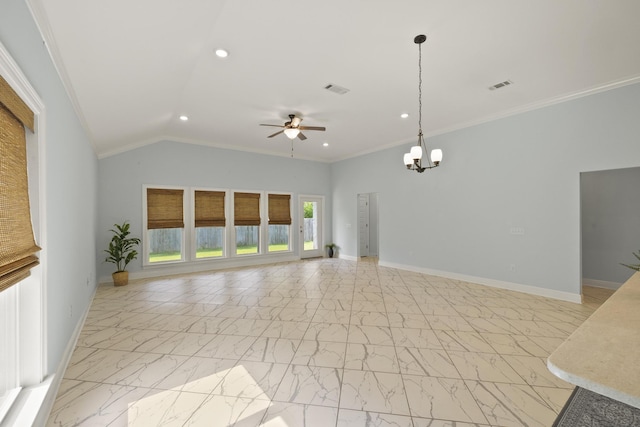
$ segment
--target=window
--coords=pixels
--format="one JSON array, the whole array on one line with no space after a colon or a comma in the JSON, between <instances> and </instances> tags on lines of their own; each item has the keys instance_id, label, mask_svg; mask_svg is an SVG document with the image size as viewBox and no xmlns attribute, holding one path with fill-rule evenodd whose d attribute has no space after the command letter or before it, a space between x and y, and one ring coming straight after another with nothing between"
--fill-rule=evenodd
<instances>
[{"instance_id":1,"label":"window","mask_svg":"<svg viewBox=\"0 0 640 427\"><path fill-rule=\"evenodd\" d=\"M145 212L143 213L147 228L143 248L143 266L170 263L204 263L216 260L221 261L249 255L271 254L292 255L291 229L292 221L291 193L246 192L204 188L145 186L143 192ZM229 214L231 221L226 221Z\"/></svg>"},{"instance_id":2,"label":"window","mask_svg":"<svg viewBox=\"0 0 640 427\"><path fill-rule=\"evenodd\" d=\"M268 235L269 239L268 250L270 252L290 251L290 233L291 223L290 198L290 194L268 194L268 206L269 218Z\"/></svg>"},{"instance_id":3,"label":"window","mask_svg":"<svg viewBox=\"0 0 640 427\"><path fill-rule=\"evenodd\" d=\"M40 249L35 243L31 220L28 186L27 157L25 126L33 130L34 126L34 114L29 108L10 87L3 77L0 81L0 210L3 214L0 224L0 291L16 284L30 275L30 270L40 263L36 254Z\"/></svg>"},{"instance_id":4,"label":"window","mask_svg":"<svg viewBox=\"0 0 640 427\"><path fill-rule=\"evenodd\" d=\"M234 221L236 241L236 254L240 255L249 254L259 254L260 230L261 219L260 214L260 193L248 193L234 192Z\"/></svg>"},{"instance_id":5,"label":"window","mask_svg":"<svg viewBox=\"0 0 640 427\"><path fill-rule=\"evenodd\" d=\"M196 244L196 258L203 258L224 257L225 228L226 223L225 212L225 191L203 191L197 190L194 192L195 206L195 219L194 223L196 236L195 240Z\"/></svg>"},{"instance_id":6,"label":"window","mask_svg":"<svg viewBox=\"0 0 640 427\"><path fill-rule=\"evenodd\" d=\"M40 405L36 393L26 393L22 387L38 384L44 386L39 389L46 393L47 387L42 381L46 367L46 350L44 345L47 333L47 324L44 317L46 307L44 266L46 255L44 250L36 257L39 248L35 242L46 249L46 239L44 213L45 188L41 159L44 147L44 133L38 131L37 123L45 122L44 105L18 66L0 42L0 110L0 171L0 230L0 266L0 347L0 424L13 423L5 417L16 399L21 399L21 405L13 415L22 415L29 405ZM12 257L18 262L3 264ZM9 236L17 232L21 234L17 239ZM19 148L20 153L13 151L12 147ZM17 195L17 190L25 195Z\"/></svg>"},{"instance_id":7,"label":"window","mask_svg":"<svg viewBox=\"0 0 640 427\"><path fill-rule=\"evenodd\" d=\"M179 189L169 189L147 188L147 233L148 263L157 263L183 260L184 236L183 198L185 190Z\"/></svg>"},{"instance_id":8,"label":"window","mask_svg":"<svg viewBox=\"0 0 640 427\"><path fill-rule=\"evenodd\" d=\"M319 249L318 246L319 237L318 228L318 202L305 201L303 206L304 212L303 234L304 236L304 250L315 250Z\"/></svg>"}]
</instances>

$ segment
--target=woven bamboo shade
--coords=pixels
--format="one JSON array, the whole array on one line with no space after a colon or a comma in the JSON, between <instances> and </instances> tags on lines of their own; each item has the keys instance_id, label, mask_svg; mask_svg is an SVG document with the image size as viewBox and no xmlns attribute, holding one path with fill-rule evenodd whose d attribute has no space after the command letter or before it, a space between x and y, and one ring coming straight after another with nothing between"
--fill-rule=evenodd
<instances>
[{"instance_id":1,"label":"woven bamboo shade","mask_svg":"<svg viewBox=\"0 0 640 427\"><path fill-rule=\"evenodd\" d=\"M268 194L268 201L269 223L271 225L291 225L290 204L290 195L276 194Z\"/></svg>"},{"instance_id":2,"label":"woven bamboo shade","mask_svg":"<svg viewBox=\"0 0 640 427\"><path fill-rule=\"evenodd\" d=\"M226 225L225 212L225 191L195 191L195 227L223 227Z\"/></svg>"},{"instance_id":3,"label":"woven bamboo shade","mask_svg":"<svg viewBox=\"0 0 640 427\"><path fill-rule=\"evenodd\" d=\"M239 226L257 226L261 224L260 213L260 193L242 193L236 192L234 195L234 225Z\"/></svg>"},{"instance_id":4,"label":"woven bamboo shade","mask_svg":"<svg viewBox=\"0 0 640 427\"><path fill-rule=\"evenodd\" d=\"M38 259L35 255L40 249L35 243L31 221L28 184L25 130L24 126L4 104L0 106L0 292L29 276L31 268L38 264Z\"/></svg>"},{"instance_id":5,"label":"woven bamboo shade","mask_svg":"<svg viewBox=\"0 0 640 427\"><path fill-rule=\"evenodd\" d=\"M147 188L147 229L154 229L179 228L184 228L183 211L183 196L184 190L178 189L163 189Z\"/></svg>"},{"instance_id":6,"label":"woven bamboo shade","mask_svg":"<svg viewBox=\"0 0 640 427\"><path fill-rule=\"evenodd\" d=\"M11 87L5 79L0 76L0 103L6 107L21 123L33 132L34 130L34 114L31 110Z\"/></svg>"}]
</instances>

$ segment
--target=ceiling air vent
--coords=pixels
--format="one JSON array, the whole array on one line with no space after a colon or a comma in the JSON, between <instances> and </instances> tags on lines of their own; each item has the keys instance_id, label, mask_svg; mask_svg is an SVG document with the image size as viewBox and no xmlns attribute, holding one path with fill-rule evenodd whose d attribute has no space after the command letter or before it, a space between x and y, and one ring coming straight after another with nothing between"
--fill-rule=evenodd
<instances>
[{"instance_id":1,"label":"ceiling air vent","mask_svg":"<svg viewBox=\"0 0 640 427\"><path fill-rule=\"evenodd\" d=\"M324 87L327 90L340 95L343 95L350 91L349 90L349 89L332 84L329 84Z\"/></svg>"},{"instance_id":2,"label":"ceiling air vent","mask_svg":"<svg viewBox=\"0 0 640 427\"><path fill-rule=\"evenodd\" d=\"M513 84L513 82L509 80L507 80L502 82L501 82L489 87L489 90L494 90L502 88Z\"/></svg>"}]
</instances>

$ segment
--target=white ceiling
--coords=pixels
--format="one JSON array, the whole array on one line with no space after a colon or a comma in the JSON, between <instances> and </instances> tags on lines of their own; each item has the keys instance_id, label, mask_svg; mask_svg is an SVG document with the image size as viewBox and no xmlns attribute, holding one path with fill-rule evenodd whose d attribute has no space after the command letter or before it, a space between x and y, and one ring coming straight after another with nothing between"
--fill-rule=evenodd
<instances>
[{"instance_id":1,"label":"white ceiling","mask_svg":"<svg viewBox=\"0 0 640 427\"><path fill-rule=\"evenodd\" d=\"M427 136L548 104L581 93L640 79L640 0L400 0L299 1L283 0L108 0L30 0L58 68L100 157L168 138L202 144L290 156L291 142L283 135L267 139L277 128L261 127L259 123L282 124L291 112L303 116L303 125L327 127L327 132L306 132L307 141L295 140L295 157L333 161L403 143L409 147L417 138L418 48L412 39L419 34L428 35L423 50L423 129ZM329 83L351 89L343 96L323 89ZM496 91L487 90L490 85L509 79L515 84ZM216 48L228 49L229 57L223 60L213 55ZM189 122L180 122L178 115L189 115ZM399 117L404 111L411 115L407 120Z\"/></svg>"}]
</instances>

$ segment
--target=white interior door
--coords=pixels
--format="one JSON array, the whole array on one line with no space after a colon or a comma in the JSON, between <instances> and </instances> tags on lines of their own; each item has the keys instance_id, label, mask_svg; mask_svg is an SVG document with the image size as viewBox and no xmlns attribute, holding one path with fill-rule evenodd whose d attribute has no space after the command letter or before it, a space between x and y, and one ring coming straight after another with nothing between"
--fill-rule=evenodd
<instances>
[{"instance_id":1,"label":"white interior door","mask_svg":"<svg viewBox=\"0 0 640 427\"><path fill-rule=\"evenodd\" d=\"M369 227L370 218L369 211L369 194L358 194L358 224L359 248L358 253L360 257L369 256L369 238L370 240Z\"/></svg>"},{"instance_id":2,"label":"white interior door","mask_svg":"<svg viewBox=\"0 0 640 427\"><path fill-rule=\"evenodd\" d=\"M300 196L299 209L299 233L300 237L299 241L300 253L301 258L321 257L324 253L323 230L322 232L323 218L323 197L319 196Z\"/></svg>"}]
</instances>

